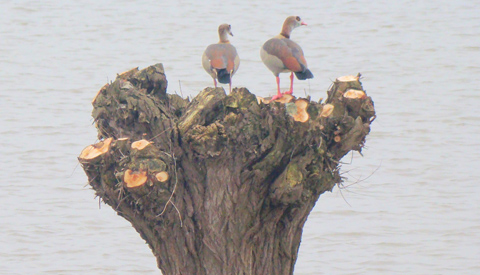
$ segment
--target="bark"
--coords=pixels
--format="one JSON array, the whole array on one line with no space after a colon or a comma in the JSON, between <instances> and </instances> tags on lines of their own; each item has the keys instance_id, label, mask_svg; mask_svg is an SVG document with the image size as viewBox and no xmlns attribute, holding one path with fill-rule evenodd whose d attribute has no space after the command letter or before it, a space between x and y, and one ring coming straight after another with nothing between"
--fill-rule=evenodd
<instances>
[{"instance_id":1,"label":"bark","mask_svg":"<svg viewBox=\"0 0 480 275\"><path fill-rule=\"evenodd\" d=\"M91 185L101 199L131 223L150 247L163 274L292 274L297 257L304 223L320 195L341 182L339 160L351 150L361 151L375 114L371 97L345 97L344 92L353 89L364 92L358 77L337 78L328 93L327 104L304 99L289 98L287 103L273 102L258 98L245 88L236 88L227 96L222 88L206 88L191 101L166 93L167 82L162 64L158 64L140 71L136 68L118 76L114 82L103 87L93 101L93 112L99 140L112 139L105 152L92 159L79 157ZM145 183L137 187L128 187L126 183L133 175L146 176ZM103 142L85 149L106 147ZM166 179L158 177L159 173L167 174Z\"/></svg>"}]
</instances>

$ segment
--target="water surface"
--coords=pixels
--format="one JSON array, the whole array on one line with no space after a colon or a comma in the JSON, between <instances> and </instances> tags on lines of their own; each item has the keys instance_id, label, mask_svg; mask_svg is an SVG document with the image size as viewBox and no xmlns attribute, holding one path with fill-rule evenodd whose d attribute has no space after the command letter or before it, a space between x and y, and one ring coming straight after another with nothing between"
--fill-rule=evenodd
<instances>
[{"instance_id":1,"label":"water surface","mask_svg":"<svg viewBox=\"0 0 480 275\"><path fill-rule=\"evenodd\" d=\"M315 78L309 81L295 81L295 95L311 95L314 100L326 97L325 91L336 77L361 72L365 89L374 100L378 116L367 139L363 158L356 153L345 156L343 167L346 188L322 195L306 223L295 274L478 274L480 270L479 140L480 72L480 11L475 1L314 1L101 1L1 1L0 8L0 165L3 175L0 187L0 224L0 274L160 274L149 249L128 222L117 216L108 206L100 204L86 184L88 180L75 160L82 149L97 139L91 116L91 100L98 90L119 73L137 66L141 68L160 62L164 64L169 82L169 92L192 96L213 83L201 66L201 54L208 44L216 42L218 24L229 22L235 35L230 41L236 46L242 60L233 85L244 86L260 96L274 95L276 89L275 79L260 61L259 50L264 41L278 33L285 16L300 15L310 25L295 30L291 37L302 46ZM282 88L288 89L288 75L282 75Z\"/></svg>"}]
</instances>

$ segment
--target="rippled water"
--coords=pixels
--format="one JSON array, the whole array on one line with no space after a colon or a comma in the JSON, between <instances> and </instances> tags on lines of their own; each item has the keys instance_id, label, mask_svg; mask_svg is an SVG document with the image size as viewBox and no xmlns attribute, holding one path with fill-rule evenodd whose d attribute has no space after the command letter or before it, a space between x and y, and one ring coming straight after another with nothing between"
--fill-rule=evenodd
<instances>
[{"instance_id":1,"label":"rippled water","mask_svg":"<svg viewBox=\"0 0 480 275\"><path fill-rule=\"evenodd\" d=\"M276 89L274 77L260 61L259 48L265 40L279 32L281 24L287 15L299 15L310 25L295 30L291 37L302 46L315 78L306 82L295 81L296 95L310 94L315 100L324 97L332 80L339 76L362 72L364 87L374 100L378 116L372 127L363 158L356 153L345 158L343 168L347 188L321 196L305 227L295 274L480 274L480 186L479 182L480 122L480 10L476 1L294 1L97 1L4 1L0 2L0 165L3 177L0 186L0 274L159 274L151 252L131 226L105 205L99 206L76 159L83 147L94 142L96 134L90 115L91 101L97 90L118 73L137 66L144 67L159 62L165 63L170 93L193 95L213 82L201 67L200 58L205 46L217 41L216 27L223 22L231 23L235 35L232 40L242 59L239 71L234 78L234 86L245 86L258 95L273 95ZM288 76L283 74L282 87L288 89Z\"/></svg>"}]
</instances>

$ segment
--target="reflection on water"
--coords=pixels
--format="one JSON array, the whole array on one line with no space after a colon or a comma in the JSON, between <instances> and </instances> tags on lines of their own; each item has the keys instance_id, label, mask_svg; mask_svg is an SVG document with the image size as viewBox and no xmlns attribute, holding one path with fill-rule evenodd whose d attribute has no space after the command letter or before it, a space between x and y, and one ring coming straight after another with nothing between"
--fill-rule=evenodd
<instances>
[{"instance_id":1,"label":"reflection on water","mask_svg":"<svg viewBox=\"0 0 480 275\"><path fill-rule=\"evenodd\" d=\"M276 87L275 79L260 61L259 49L265 40L278 33L285 17L293 14L302 16L310 25L295 30L291 37L302 46L315 79L295 82L295 94L322 98L334 77L362 72L364 86L374 100L378 114L362 158L356 153L345 158L343 168L349 187L322 195L306 224L295 274L479 274L480 232L478 155L480 144L478 140L480 95L478 91L480 22L477 5L472 1L402 1L398 2L344 1L327 3L310 0L299 2L285 1L257 2L181 1L166 3L139 1L64 1L24 1L0 2L0 65L2 69L0 76L0 150L3 175L0 191L2 232L0 236L0 274L47 274L159 274L154 257L132 227L105 205L99 206L92 191L86 187L86 178L75 159L83 147L95 141L96 133L92 124L90 102L96 91L118 73L137 66L144 67L159 62L164 62L169 83L169 92L192 96L211 83L211 78L201 69L200 58L204 48L218 39L216 29L221 22L231 23L235 36L231 39L243 62L234 78L234 86L244 86L262 96L274 95ZM282 87L288 89L288 75L282 75Z\"/></svg>"}]
</instances>

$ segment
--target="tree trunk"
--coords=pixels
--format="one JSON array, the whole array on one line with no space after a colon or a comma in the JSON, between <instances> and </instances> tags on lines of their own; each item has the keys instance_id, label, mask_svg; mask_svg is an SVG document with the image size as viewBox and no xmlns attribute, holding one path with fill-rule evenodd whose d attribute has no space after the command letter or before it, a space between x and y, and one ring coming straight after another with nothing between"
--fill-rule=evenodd
<instances>
[{"instance_id":1,"label":"tree trunk","mask_svg":"<svg viewBox=\"0 0 480 275\"><path fill-rule=\"evenodd\" d=\"M375 114L372 101L363 90L358 76L337 79L328 92L327 104L286 96L281 100L290 101L285 103L258 98L245 88L236 88L227 96L222 88L206 88L191 101L166 93L167 80L161 63L140 71L136 68L119 75L114 82L103 87L93 101L93 115L101 143L87 147L79 158L93 188L101 199L131 223L150 247L163 274L293 274L304 223L320 195L340 182L339 160L351 150L361 151ZM359 90L347 94L347 90Z\"/></svg>"}]
</instances>

